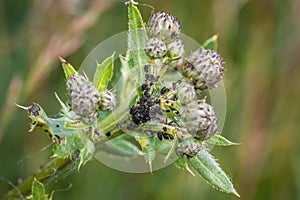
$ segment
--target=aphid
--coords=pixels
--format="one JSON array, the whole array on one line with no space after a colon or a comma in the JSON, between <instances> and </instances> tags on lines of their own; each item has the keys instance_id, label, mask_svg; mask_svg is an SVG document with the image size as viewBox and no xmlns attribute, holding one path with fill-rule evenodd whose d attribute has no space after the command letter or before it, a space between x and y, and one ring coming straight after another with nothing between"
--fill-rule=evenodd
<instances>
[{"instance_id":1,"label":"aphid","mask_svg":"<svg viewBox=\"0 0 300 200\"><path fill-rule=\"evenodd\" d=\"M148 89L149 89L147 84L142 84L141 89L143 91L147 90Z\"/></svg>"},{"instance_id":2,"label":"aphid","mask_svg":"<svg viewBox=\"0 0 300 200\"><path fill-rule=\"evenodd\" d=\"M164 94L170 91L170 89L166 87L164 87L162 88L160 93L162 94L160 95L164 95Z\"/></svg>"},{"instance_id":3,"label":"aphid","mask_svg":"<svg viewBox=\"0 0 300 200\"><path fill-rule=\"evenodd\" d=\"M159 131L158 133L157 131L157 136L159 140L162 140L163 138L163 132Z\"/></svg>"},{"instance_id":4,"label":"aphid","mask_svg":"<svg viewBox=\"0 0 300 200\"><path fill-rule=\"evenodd\" d=\"M163 133L162 135L164 139L168 140L169 138L169 134Z\"/></svg>"}]
</instances>

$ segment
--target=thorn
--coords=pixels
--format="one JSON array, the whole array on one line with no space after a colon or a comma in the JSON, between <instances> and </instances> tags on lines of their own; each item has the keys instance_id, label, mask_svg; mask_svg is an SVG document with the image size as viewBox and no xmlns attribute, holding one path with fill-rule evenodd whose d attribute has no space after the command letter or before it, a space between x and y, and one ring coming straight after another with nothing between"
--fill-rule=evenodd
<instances>
[{"instance_id":1,"label":"thorn","mask_svg":"<svg viewBox=\"0 0 300 200\"><path fill-rule=\"evenodd\" d=\"M191 169L186 165L186 169L191 175L195 176L195 175Z\"/></svg>"},{"instance_id":2,"label":"thorn","mask_svg":"<svg viewBox=\"0 0 300 200\"><path fill-rule=\"evenodd\" d=\"M55 91L54 93L56 98L60 104L62 108L66 113L68 109L67 108L67 107L62 101L59 97Z\"/></svg>"},{"instance_id":3,"label":"thorn","mask_svg":"<svg viewBox=\"0 0 300 200\"><path fill-rule=\"evenodd\" d=\"M81 166L83 163L81 160L80 162L77 169L79 171Z\"/></svg>"},{"instance_id":4,"label":"thorn","mask_svg":"<svg viewBox=\"0 0 300 200\"><path fill-rule=\"evenodd\" d=\"M240 198L240 196L234 188L233 194L239 198Z\"/></svg>"},{"instance_id":5,"label":"thorn","mask_svg":"<svg viewBox=\"0 0 300 200\"><path fill-rule=\"evenodd\" d=\"M61 58L63 57L58 56L59 59L61 63L69 64L68 63L65 59Z\"/></svg>"},{"instance_id":6,"label":"thorn","mask_svg":"<svg viewBox=\"0 0 300 200\"><path fill-rule=\"evenodd\" d=\"M149 165L149 166L151 174L153 174L152 163L150 160Z\"/></svg>"},{"instance_id":7,"label":"thorn","mask_svg":"<svg viewBox=\"0 0 300 200\"><path fill-rule=\"evenodd\" d=\"M26 110L28 110L29 107L22 106L16 103L13 104L20 108Z\"/></svg>"}]
</instances>

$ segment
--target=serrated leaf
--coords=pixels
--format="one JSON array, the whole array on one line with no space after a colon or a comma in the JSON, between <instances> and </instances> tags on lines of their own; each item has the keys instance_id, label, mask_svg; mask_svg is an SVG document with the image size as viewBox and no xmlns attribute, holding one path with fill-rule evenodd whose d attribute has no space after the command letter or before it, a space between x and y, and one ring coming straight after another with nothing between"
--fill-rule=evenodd
<instances>
[{"instance_id":1,"label":"serrated leaf","mask_svg":"<svg viewBox=\"0 0 300 200\"><path fill-rule=\"evenodd\" d=\"M204 42L203 47L204 49L208 50L208 49L212 50L217 51L217 41L218 37L217 35L213 35L213 36Z\"/></svg>"},{"instance_id":2,"label":"serrated leaf","mask_svg":"<svg viewBox=\"0 0 300 200\"><path fill-rule=\"evenodd\" d=\"M54 144L52 157L57 157L64 158L71 155L74 151L79 150L80 150L84 147L80 138L78 134L75 135L67 137L61 137L59 143Z\"/></svg>"},{"instance_id":3,"label":"serrated leaf","mask_svg":"<svg viewBox=\"0 0 300 200\"><path fill-rule=\"evenodd\" d=\"M227 193L233 194L239 197L239 195L234 188L234 187L230 179L225 172L224 172L216 161L211 154L204 150L201 150L197 155L189 159L189 165L195 169L207 182L208 183L218 190Z\"/></svg>"},{"instance_id":4,"label":"serrated leaf","mask_svg":"<svg viewBox=\"0 0 300 200\"><path fill-rule=\"evenodd\" d=\"M129 68L133 77L137 77L138 84L139 83L141 83L144 79L144 72L143 68L146 63L147 65L148 59L148 58L144 50L146 46L146 42L147 38L143 20L141 15L137 7L130 1L128 4L128 30L129 28L128 37L128 47L129 57L128 65L129 63Z\"/></svg>"},{"instance_id":5,"label":"serrated leaf","mask_svg":"<svg viewBox=\"0 0 300 200\"><path fill-rule=\"evenodd\" d=\"M122 83L120 92L120 96L118 100L119 104L125 106L123 107L129 106L130 100L134 98L133 97L135 94L135 85L134 80L132 76L130 76L130 72L128 64L128 58L126 57L119 56L119 57L121 64L121 69L120 69L122 76Z\"/></svg>"},{"instance_id":6,"label":"serrated leaf","mask_svg":"<svg viewBox=\"0 0 300 200\"><path fill-rule=\"evenodd\" d=\"M52 194L48 199L48 196L45 192L45 190L44 185L35 178L34 179L32 185L32 195L27 198L27 199L34 200L51 200L52 198Z\"/></svg>"},{"instance_id":7,"label":"serrated leaf","mask_svg":"<svg viewBox=\"0 0 300 200\"><path fill-rule=\"evenodd\" d=\"M225 146L240 145L239 143L235 143L230 141L224 137L220 135L217 135L217 134L213 136L210 139L206 140L207 143L219 146Z\"/></svg>"},{"instance_id":8,"label":"serrated leaf","mask_svg":"<svg viewBox=\"0 0 300 200\"><path fill-rule=\"evenodd\" d=\"M94 81L93 81L99 92L106 89L108 84L111 79L113 75L114 65L114 54L116 53L113 53L110 57L106 58L101 64L97 63L97 66L96 71L94 75Z\"/></svg>"},{"instance_id":9,"label":"serrated leaf","mask_svg":"<svg viewBox=\"0 0 300 200\"><path fill-rule=\"evenodd\" d=\"M63 58L59 57L60 61L61 61L65 76L66 80L68 80L70 76L77 73L77 72L70 63L69 63L65 60Z\"/></svg>"},{"instance_id":10,"label":"serrated leaf","mask_svg":"<svg viewBox=\"0 0 300 200\"><path fill-rule=\"evenodd\" d=\"M80 150L80 161L78 167L78 172L80 168L80 167L84 165L89 161L91 160L94 154L95 150L95 146L94 144L91 140L87 139L85 135L83 133L81 138L84 144L84 148L83 146Z\"/></svg>"}]
</instances>

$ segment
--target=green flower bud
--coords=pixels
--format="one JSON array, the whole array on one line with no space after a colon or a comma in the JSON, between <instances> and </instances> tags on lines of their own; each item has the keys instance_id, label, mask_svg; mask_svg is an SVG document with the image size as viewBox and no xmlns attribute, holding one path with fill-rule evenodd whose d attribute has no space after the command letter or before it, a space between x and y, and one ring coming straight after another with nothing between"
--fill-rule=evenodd
<instances>
[{"instance_id":1,"label":"green flower bud","mask_svg":"<svg viewBox=\"0 0 300 200\"><path fill-rule=\"evenodd\" d=\"M157 38L150 38L147 43L147 46L146 51L148 55L149 56L153 58L160 58L164 57L167 52L167 48L165 43L161 40Z\"/></svg>"},{"instance_id":2,"label":"green flower bud","mask_svg":"<svg viewBox=\"0 0 300 200\"><path fill-rule=\"evenodd\" d=\"M194 86L198 89L211 89L215 87L218 82L222 79L223 75L224 69L222 65L222 60L219 54L211 50L206 50L201 48L193 52L188 58L187 56L187 61L188 61L183 68L183 75L191 79Z\"/></svg>"},{"instance_id":3,"label":"green flower bud","mask_svg":"<svg viewBox=\"0 0 300 200\"><path fill-rule=\"evenodd\" d=\"M97 112L96 112L98 105L100 95L98 91L94 85L84 76L79 74L73 74L67 81L67 85L71 102L71 107L74 112L79 116L87 123L91 123L97 119Z\"/></svg>"},{"instance_id":4,"label":"green flower bud","mask_svg":"<svg viewBox=\"0 0 300 200\"><path fill-rule=\"evenodd\" d=\"M198 142L193 139L190 138L186 140L179 143L175 151L177 156L181 156L185 155L189 158L193 157L194 156L202 149L202 145Z\"/></svg>"},{"instance_id":5,"label":"green flower bud","mask_svg":"<svg viewBox=\"0 0 300 200\"><path fill-rule=\"evenodd\" d=\"M147 24L147 30L150 37L157 37L163 41L167 43L171 42L172 41L179 36L180 32L181 32L181 28L180 24L174 16L168 13L164 12L159 12L150 16L150 18Z\"/></svg>"},{"instance_id":6,"label":"green flower bud","mask_svg":"<svg viewBox=\"0 0 300 200\"><path fill-rule=\"evenodd\" d=\"M195 101L192 101L186 105L183 106L183 111L182 116L185 123L186 127L190 134L199 139L204 140L208 139L212 136L216 134L217 130L218 118L217 120L216 114L213 107L203 101L199 100Z\"/></svg>"},{"instance_id":7,"label":"green flower bud","mask_svg":"<svg viewBox=\"0 0 300 200\"><path fill-rule=\"evenodd\" d=\"M100 95L101 95L100 106L100 110L105 111L109 111L113 110L113 109L116 105L116 99L113 93L107 90L103 90L105 91L102 91Z\"/></svg>"},{"instance_id":8,"label":"green flower bud","mask_svg":"<svg viewBox=\"0 0 300 200\"><path fill-rule=\"evenodd\" d=\"M184 46L181 40L182 39L178 39L173 41L167 45L167 48L170 54L174 56L172 57L180 57L184 56L185 51L184 50Z\"/></svg>"},{"instance_id":9,"label":"green flower bud","mask_svg":"<svg viewBox=\"0 0 300 200\"><path fill-rule=\"evenodd\" d=\"M196 98L196 94L195 90L193 86L185 82L187 81L183 80L178 83L177 83L175 88L176 94L178 99L182 105L186 104L192 101Z\"/></svg>"}]
</instances>

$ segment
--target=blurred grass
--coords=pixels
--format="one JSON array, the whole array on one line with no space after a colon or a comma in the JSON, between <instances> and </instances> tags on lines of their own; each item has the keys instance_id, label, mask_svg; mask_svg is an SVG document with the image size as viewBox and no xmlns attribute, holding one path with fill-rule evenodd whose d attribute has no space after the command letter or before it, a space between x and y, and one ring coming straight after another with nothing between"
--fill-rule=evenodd
<instances>
[{"instance_id":1,"label":"blurred grass","mask_svg":"<svg viewBox=\"0 0 300 200\"><path fill-rule=\"evenodd\" d=\"M279 1L239 0L224 1L220 0L208 1L201 0L173 1L146 0L141 3L151 4L158 10L165 10L174 14L181 21L183 32L201 43L216 32L219 36L219 51L222 55L226 64L225 82L227 95L227 112L223 135L234 141L243 143L240 147L214 148L212 152L219 160L225 171L231 175L235 184L243 199L300 199L300 156L300 138L299 134L300 122L300 89L300 65L300 2L296 0ZM53 43L53 36L67 34L71 26L96 7L93 1L56 1L13 1L5 0L0 2L0 101L2 132L2 140L0 132L0 176L14 183L18 179L34 172L36 168L50 156L49 150L38 151L50 143L46 135L39 132L27 134L28 122L24 112L14 109L12 105L15 101L27 105L33 101L38 102L51 114L58 112L58 105L52 92L56 91L63 97L64 91L64 82L62 73L56 55L63 55L75 66L79 66L89 51L101 41L114 34L126 30L126 8L121 1L96 1L104 6L93 19L82 31L77 31L64 37L64 43ZM207 198L212 199L236 199L231 196L217 192L211 188L200 177L194 177L171 166L152 174L130 174L122 173L106 167L95 160L78 172L50 187L56 189L55 198L60 199L191 199ZM0 180L0 196L12 186ZM142 14L146 20L152 11L149 7L141 7ZM26 80L32 82L32 91L24 91ZM47 68L47 74L39 74L39 68ZM69 183L72 183L72 188L68 191ZM23 158L33 153L29 158Z\"/></svg>"}]
</instances>

